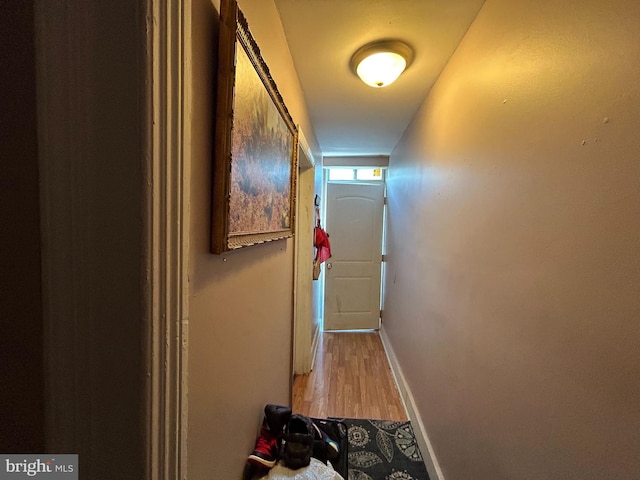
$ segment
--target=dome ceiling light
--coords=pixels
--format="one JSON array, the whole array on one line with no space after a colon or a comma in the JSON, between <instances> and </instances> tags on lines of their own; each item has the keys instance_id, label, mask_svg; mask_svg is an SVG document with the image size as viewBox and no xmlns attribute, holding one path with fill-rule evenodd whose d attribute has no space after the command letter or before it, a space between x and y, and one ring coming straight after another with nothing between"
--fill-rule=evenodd
<instances>
[{"instance_id":1,"label":"dome ceiling light","mask_svg":"<svg viewBox=\"0 0 640 480\"><path fill-rule=\"evenodd\" d=\"M394 82L411 63L413 59L413 50L406 44L397 40L384 40L370 43L362 47L355 52L351 59L350 65L355 74L365 83L375 88L380 88L385 87Z\"/></svg>"}]
</instances>

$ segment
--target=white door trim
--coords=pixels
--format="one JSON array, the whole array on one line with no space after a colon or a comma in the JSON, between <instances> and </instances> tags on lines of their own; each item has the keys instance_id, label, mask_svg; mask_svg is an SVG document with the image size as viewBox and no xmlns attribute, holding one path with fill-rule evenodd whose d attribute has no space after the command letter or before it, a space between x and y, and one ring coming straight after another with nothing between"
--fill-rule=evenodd
<instances>
[{"instance_id":1,"label":"white door trim","mask_svg":"<svg viewBox=\"0 0 640 480\"><path fill-rule=\"evenodd\" d=\"M191 60L190 43L185 40L190 33L190 2L183 0L147 0L147 8L146 119L148 188L146 194L147 203L145 212L147 264L150 268L146 302L150 324L147 358L149 377L147 392L147 480L187 479L187 382L188 324L189 313L188 294L190 155L190 126L188 113L191 103Z\"/></svg>"},{"instance_id":2,"label":"white door trim","mask_svg":"<svg viewBox=\"0 0 640 480\"><path fill-rule=\"evenodd\" d=\"M293 375L306 374L311 371L313 358L317 347L317 325L313 318L312 270L313 248L313 220L314 216L313 207L315 160L302 131L298 124L298 175L296 201L295 230L294 282L294 316L293 339Z\"/></svg>"}]
</instances>

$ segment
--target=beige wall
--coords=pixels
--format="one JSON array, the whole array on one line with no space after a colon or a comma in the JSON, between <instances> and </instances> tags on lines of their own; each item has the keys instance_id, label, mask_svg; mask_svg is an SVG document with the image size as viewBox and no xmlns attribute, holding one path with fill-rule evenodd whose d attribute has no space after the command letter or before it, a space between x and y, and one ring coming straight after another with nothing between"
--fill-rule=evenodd
<instances>
[{"instance_id":1,"label":"beige wall","mask_svg":"<svg viewBox=\"0 0 640 480\"><path fill-rule=\"evenodd\" d=\"M247 456L253 448L264 404L268 402L290 404L293 267L293 240L278 241L218 256L209 253L212 143L213 122L211 110L216 48L219 22L219 1L194 0L192 15L193 74L191 190L191 231L189 325L189 381L188 471L190 480L240 478ZM311 148L317 150L317 143L308 119L303 97L273 0L244 0L239 3L294 121L301 124Z\"/></svg>"},{"instance_id":2,"label":"beige wall","mask_svg":"<svg viewBox=\"0 0 640 480\"><path fill-rule=\"evenodd\" d=\"M389 253L384 325L413 393L446 480L609 479L629 480L640 478L640 328L640 187L640 86L640 33L640 6L636 0L618 0L609 2L541 0L525 4L506 0L488 0L391 157L389 176Z\"/></svg>"}]
</instances>

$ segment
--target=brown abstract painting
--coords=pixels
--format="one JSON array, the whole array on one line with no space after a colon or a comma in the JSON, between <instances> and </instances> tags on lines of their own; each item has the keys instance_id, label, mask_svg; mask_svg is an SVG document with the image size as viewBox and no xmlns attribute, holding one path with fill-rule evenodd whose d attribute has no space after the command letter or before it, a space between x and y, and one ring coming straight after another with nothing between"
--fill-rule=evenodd
<instances>
[{"instance_id":1,"label":"brown abstract painting","mask_svg":"<svg viewBox=\"0 0 640 480\"><path fill-rule=\"evenodd\" d=\"M221 4L221 22L214 169L212 235L212 253L219 253L264 242L288 237L293 234L295 194L297 131L241 12L233 0L223 0Z\"/></svg>"},{"instance_id":2,"label":"brown abstract painting","mask_svg":"<svg viewBox=\"0 0 640 480\"><path fill-rule=\"evenodd\" d=\"M232 133L232 154L230 204L230 234L269 232L280 231L290 227L291 164L290 160L293 144L293 140L288 127L259 78L244 49L238 49L236 67L236 94L234 100L234 123Z\"/></svg>"}]
</instances>

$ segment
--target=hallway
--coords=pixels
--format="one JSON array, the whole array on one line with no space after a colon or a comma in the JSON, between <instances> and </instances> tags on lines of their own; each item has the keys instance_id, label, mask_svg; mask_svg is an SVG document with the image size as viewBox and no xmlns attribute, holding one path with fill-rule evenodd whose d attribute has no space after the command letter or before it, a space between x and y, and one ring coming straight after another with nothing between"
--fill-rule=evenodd
<instances>
[{"instance_id":1,"label":"hallway","mask_svg":"<svg viewBox=\"0 0 640 480\"><path fill-rule=\"evenodd\" d=\"M309 375L296 375L293 388L293 411L313 417L363 418L407 421L407 416L392 375L380 337L377 332L321 333L314 369Z\"/></svg>"},{"instance_id":2,"label":"hallway","mask_svg":"<svg viewBox=\"0 0 640 480\"><path fill-rule=\"evenodd\" d=\"M441 24L435 31L423 27L419 15L398 17L400 7L431 2L371 2L388 20L376 26L367 15L345 15L340 0L237 0L271 77L302 138L298 150L314 156L314 181L295 184L312 188L312 200L326 201L323 169L344 156L388 156L384 274L384 335L403 374L402 396L435 474L431 480L640 480L640 249L640 61L640 3L636 0L519 2L486 0L424 97L411 108L411 121L395 124L398 141L387 149L346 148L350 137L335 125L329 94L339 94L350 124L361 91L328 89L328 80L344 73L350 86L365 88L348 69L353 51L407 21L418 24L414 42L426 45L393 89L403 94L405 79L425 84L420 64L433 68L434 35L452 33ZM94 480L237 479L253 447L265 403L289 404L308 415L405 418L397 393L384 358L377 334L325 333L313 372L292 382L292 358L299 352L294 309L303 295L295 280L314 281L295 267L304 228L296 224L295 235L220 255L210 254L214 205L215 164L229 161L216 157L218 114L218 68L236 43L219 40L233 19L221 16L221 0L27 2L3 2L7 68L2 192L4 209L2 343L3 389L0 402L4 420L0 443L20 454L59 450L79 455L82 477ZM311 43L289 41L279 3L302 9L312 3L335 10L334 19L354 24L296 64L293 54ZM308 11L292 18L291 29L308 22L324 36L328 26ZM317 206L292 191L298 219ZM366 89L361 92L373 104L394 90ZM314 84L328 95L312 104L307 93ZM477 0L442 3L454 11ZM322 69L316 61L326 55L333 67ZM308 86L298 65L311 72ZM315 324L303 334L313 340Z\"/></svg>"}]
</instances>

